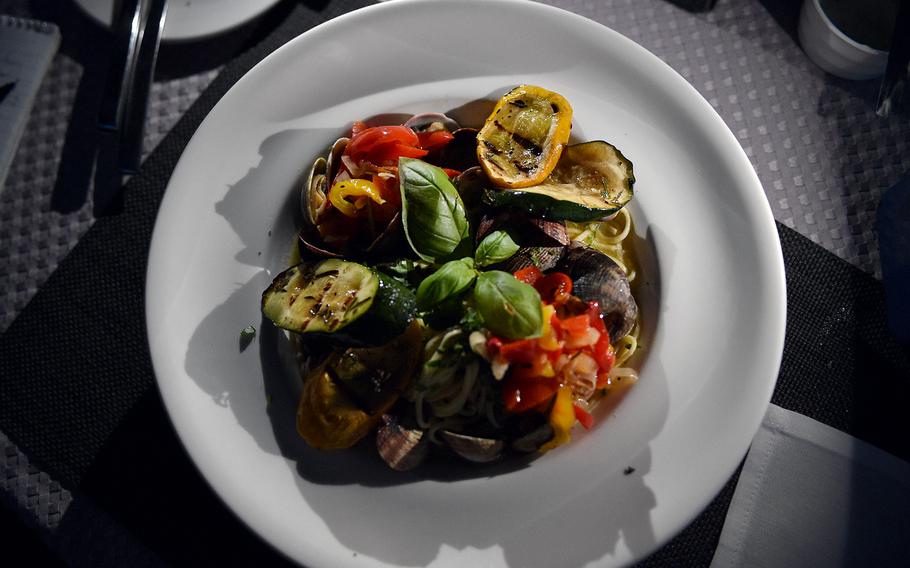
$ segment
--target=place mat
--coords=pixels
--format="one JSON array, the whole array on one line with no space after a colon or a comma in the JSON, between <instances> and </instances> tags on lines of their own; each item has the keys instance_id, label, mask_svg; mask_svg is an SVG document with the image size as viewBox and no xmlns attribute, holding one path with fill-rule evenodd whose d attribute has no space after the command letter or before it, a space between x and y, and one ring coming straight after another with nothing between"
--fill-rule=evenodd
<instances>
[{"instance_id":1,"label":"place mat","mask_svg":"<svg viewBox=\"0 0 910 568\"><path fill-rule=\"evenodd\" d=\"M39 467L73 493L73 499L48 540L65 558L95 558L94 565L175 563L188 564L217 559L283 562L282 558L256 538L226 510L200 477L178 442L156 392L148 353L143 304L145 271L150 237L157 209L173 167L198 124L233 83L266 54L309 27L366 2L334 0L318 11L299 6L268 39L227 66L160 144L128 186L122 215L98 220L0 339L0 429ZM908 442L895 433L906 431L909 377L907 350L893 342L884 326L884 302L880 283L788 228L778 224L788 275L788 317L786 346L774 402L842 430L906 459ZM705 565L712 558L735 483L735 475L713 503L678 537L646 561L645 565Z\"/></svg>"}]
</instances>

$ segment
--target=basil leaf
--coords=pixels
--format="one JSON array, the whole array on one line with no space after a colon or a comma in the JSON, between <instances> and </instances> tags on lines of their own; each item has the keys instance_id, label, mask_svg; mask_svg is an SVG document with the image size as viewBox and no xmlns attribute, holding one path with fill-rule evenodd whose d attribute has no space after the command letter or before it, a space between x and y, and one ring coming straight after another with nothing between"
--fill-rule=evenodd
<instances>
[{"instance_id":1,"label":"basil leaf","mask_svg":"<svg viewBox=\"0 0 910 568\"><path fill-rule=\"evenodd\" d=\"M475 306L485 325L494 335L511 339L516 339L540 336L542 327L542 311L540 295L532 286L518 280L510 274L502 271L487 271L480 274L477 278L473 295Z\"/></svg>"},{"instance_id":2,"label":"basil leaf","mask_svg":"<svg viewBox=\"0 0 910 568\"><path fill-rule=\"evenodd\" d=\"M443 170L414 158L401 157L399 161L400 188L402 199L402 217L405 234L411 247L420 258L429 262L436 262L452 257L456 250L469 244L469 226L463 203L457 191Z\"/></svg>"},{"instance_id":3,"label":"basil leaf","mask_svg":"<svg viewBox=\"0 0 910 568\"><path fill-rule=\"evenodd\" d=\"M519 247L506 231L498 230L491 233L484 238L478 246L475 255L475 260L477 265L482 267L504 261L513 256L519 249Z\"/></svg>"},{"instance_id":4,"label":"basil leaf","mask_svg":"<svg viewBox=\"0 0 910 568\"><path fill-rule=\"evenodd\" d=\"M422 281L417 290L417 303L418 309L425 311L434 307L451 297L457 296L466 290L474 283L477 273L474 267L474 261L469 257L445 263L434 273Z\"/></svg>"}]
</instances>

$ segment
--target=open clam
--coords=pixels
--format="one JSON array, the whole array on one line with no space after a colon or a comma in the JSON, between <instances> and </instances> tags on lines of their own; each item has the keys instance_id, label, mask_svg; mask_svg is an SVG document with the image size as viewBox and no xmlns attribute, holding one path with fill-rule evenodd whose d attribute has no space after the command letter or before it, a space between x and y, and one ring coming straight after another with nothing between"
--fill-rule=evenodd
<instances>
[{"instance_id":1,"label":"open clam","mask_svg":"<svg viewBox=\"0 0 910 568\"><path fill-rule=\"evenodd\" d=\"M578 243L571 243L556 269L565 273L573 280L573 294L586 301L598 301L606 326L613 344L630 332L636 321L638 314L638 307L631 291L629 282L623 270L608 256L596 250Z\"/></svg>"},{"instance_id":2,"label":"open clam","mask_svg":"<svg viewBox=\"0 0 910 568\"><path fill-rule=\"evenodd\" d=\"M341 166L341 157L350 139L342 136L331 147L325 158L319 156L312 165L301 189L300 196L300 206L306 229L311 232L316 231L318 217L326 205L328 191Z\"/></svg>"}]
</instances>

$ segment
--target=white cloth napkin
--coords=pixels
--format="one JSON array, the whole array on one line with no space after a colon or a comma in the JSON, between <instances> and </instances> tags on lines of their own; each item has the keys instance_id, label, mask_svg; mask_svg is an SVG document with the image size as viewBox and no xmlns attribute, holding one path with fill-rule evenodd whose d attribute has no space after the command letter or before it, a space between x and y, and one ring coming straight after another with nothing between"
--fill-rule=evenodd
<instances>
[{"instance_id":1,"label":"white cloth napkin","mask_svg":"<svg viewBox=\"0 0 910 568\"><path fill-rule=\"evenodd\" d=\"M735 491L711 567L862 566L910 566L910 464L866 443L802 415L771 404L760 429L753 441Z\"/></svg>"}]
</instances>

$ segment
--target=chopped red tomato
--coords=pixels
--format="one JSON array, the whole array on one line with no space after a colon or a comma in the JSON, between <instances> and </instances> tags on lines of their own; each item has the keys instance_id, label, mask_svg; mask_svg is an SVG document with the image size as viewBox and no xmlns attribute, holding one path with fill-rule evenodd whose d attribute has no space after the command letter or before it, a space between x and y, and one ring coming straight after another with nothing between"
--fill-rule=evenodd
<instances>
[{"instance_id":1,"label":"chopped red tomato","mask_svg":"<svg viewBox=\"0 0 910 568\"><path fill-rule=\"evenodd\" d=\"M579 368L569 362L587 360L583 373L588 373L598 389L609 386L609 372L616 360L598 302L589 302L582 312L575 305L561 317L556 304L570 304L572 281L567 275L560 273L544 274L534 266L515 271L514 276L519 280L533 285L541 295L545 321L540 338L506 341L494 337L487 341L488 352L500 362L509 364L508 373L503 384L502 396L507 412L518 413L534 410L547 413L551 425L559 426L560 438L552 447L568 441L572 424L578 420L586 429L591 428L594 422L593 416L575 402ZM552 404L555 395L557 402Z\"/></svg>"}]
</instances>

